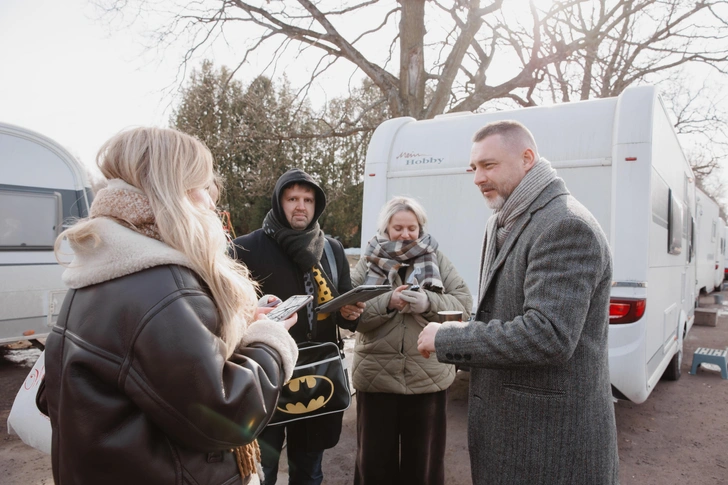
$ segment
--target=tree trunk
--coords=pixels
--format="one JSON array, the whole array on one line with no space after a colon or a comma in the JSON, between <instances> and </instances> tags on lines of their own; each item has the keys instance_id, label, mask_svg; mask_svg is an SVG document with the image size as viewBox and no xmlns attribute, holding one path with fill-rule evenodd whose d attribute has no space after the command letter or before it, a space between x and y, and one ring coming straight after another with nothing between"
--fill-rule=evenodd
<instances>
[{"instance_id":1,"label":"tree trunk","mask_svg":"<svg viewBox=\"0 0 728 485\"><path fill-rule=\"evenodd\" d=\"M593 77L593 67L597 57L598 44L592 32L586 34L586 42L585 40L586 48L584 58L584 69L580 91L580 99L585 100L590 99Z\"/></svg>"},{"instance_id":2,"label":"tree trunk","mask_svg":"<svg viewBox=\"0 0 728 485\"><path fill-rule=\"evenodd\" d=\"M401 7L400 36L400 95L402 99L404 111L403 115L418 117L422 111L424 104L425 82L424 56L423 49L425 31L424 20L425 0L399 0Z\"/></svg>"}]
</instances>

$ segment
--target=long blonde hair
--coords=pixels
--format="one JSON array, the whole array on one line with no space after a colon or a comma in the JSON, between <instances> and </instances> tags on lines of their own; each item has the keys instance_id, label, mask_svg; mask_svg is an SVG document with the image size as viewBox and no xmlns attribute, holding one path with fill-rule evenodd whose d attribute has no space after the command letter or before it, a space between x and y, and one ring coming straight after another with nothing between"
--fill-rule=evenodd
<instances>
[{"instance_id":1,"label":"long blonde hair","mask_svg":"<svg viewBox=\"0 0 728 485\"><path fill-rule=\"evenodd\" d=\"M144 192L148 198L155 217L158 232L164 243L186 255L191 263L191 267L209 287L221 318L220 336L227 346L227 356L230 357L241 338L247 325L255 316L257 286L246 267L228 256L228 239L216 214L209 209L200 207L189 199L189 192L196 189L208 189L219 181L215 179L212 155L203 143L191 136L171 129L141 127L121 132L106 142L99 151L96 164L107 179L120 179ZM89 239L98 240L90 220L86 218L59 235L56 248L64 237L71 242L81 243Z\"/></svg>"}]
</instances>

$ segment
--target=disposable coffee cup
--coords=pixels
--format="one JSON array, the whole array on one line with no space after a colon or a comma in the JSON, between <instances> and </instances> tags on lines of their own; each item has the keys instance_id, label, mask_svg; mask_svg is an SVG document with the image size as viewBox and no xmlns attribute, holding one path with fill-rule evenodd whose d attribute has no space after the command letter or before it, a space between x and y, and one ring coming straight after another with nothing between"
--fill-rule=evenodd
<instances>
[{"instance_id":1,"label":"disposable coffee cup","mask_svg":"<svg viewBox=\"0 0 728 485\"><path fill-rule=\"evenodd\" d=\"M438 315L441 322L454 321L462 321L462 317L463 313L462 311L454 310L449 310L445 311L438 311Z\"/></svg>"}]
</instances>

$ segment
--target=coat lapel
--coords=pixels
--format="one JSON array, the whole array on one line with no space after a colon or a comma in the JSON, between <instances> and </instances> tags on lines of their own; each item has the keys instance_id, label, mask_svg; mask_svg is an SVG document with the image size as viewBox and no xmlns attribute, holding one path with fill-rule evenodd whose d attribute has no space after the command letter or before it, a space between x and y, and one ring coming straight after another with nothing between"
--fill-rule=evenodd
<instances>
[{"instance_id":1,"label":"coat lapel","mask_svg":"<svg viewBox=\"0 0 728 485\"><path fill-rule=\"evenodd\" d=\"M479 293L479 303L481 303L492 280L499 267L502 266L507 256L512 249L518 238L527 225L531 218L531 213L530 208L519 217L509 235L508 235L501 248L497 253L495 260L487 274L481 275L481 287ZM481 268L484 262L481 259Z\"/></svg>"},{"instance_id":2,"label":"coat lapel","mask_svg":"<svg viewBox=\"0 0 728 485\"><path fill-rule=\"evenodd\" d=\"M518 219L497 254L494 262L487 274L481 274L480 286L478 300L478 306L482 305L484 298L496 272L504 263L508 255L512 250L521 234L531 220L533 214L543 207L556 197L569 194L562 179L557 178L543 190L540 195ZM484 241L483 249L481 257L481 273L485 257L485 245L487 241Z\"/></svg>"}]
</instances>

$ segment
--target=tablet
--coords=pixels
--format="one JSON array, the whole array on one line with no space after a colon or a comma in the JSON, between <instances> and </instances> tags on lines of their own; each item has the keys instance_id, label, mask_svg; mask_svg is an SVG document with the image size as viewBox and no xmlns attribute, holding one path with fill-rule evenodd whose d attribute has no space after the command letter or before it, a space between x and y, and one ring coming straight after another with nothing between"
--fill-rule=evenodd
<instances>
[{"instance_id":1,"label":"tablet","mask_svg":"<svg viewBox=\"0 0 728 485\"><path fill-rule=\"evenodd\" d=\"M361 285L325 303L317 308L316 311L322 313L328 313L336 311L342 307L349 304L354 304L358 302L364 302L379 295L392 290L392 285Z\"/></svg>"}]
</instances>

